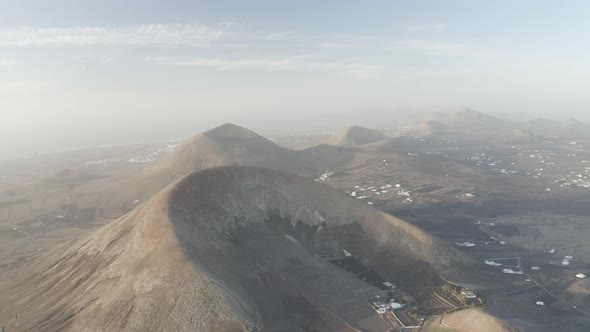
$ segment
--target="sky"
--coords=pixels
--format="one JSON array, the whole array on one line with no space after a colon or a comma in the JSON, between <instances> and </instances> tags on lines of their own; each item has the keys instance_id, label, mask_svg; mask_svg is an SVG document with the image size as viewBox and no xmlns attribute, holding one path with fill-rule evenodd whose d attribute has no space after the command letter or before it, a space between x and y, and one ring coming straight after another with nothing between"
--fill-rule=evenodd
<instances>
[{"instance_id":1,"label":"sky","mask_svg":"<svg viewBox=\"0 0 590 332\"><path fill-rule=\"evenodd\" d=\"M250 1L56 0L50 1L0 0L0 157L86 146L182 138L225 122L234 122L264 133L337 123L336 119L361 119L374 116L382 127L395 126L396 113L411 117L419 112L466 108L514 118L548 117L558 119L576 118L590 122L590 74L589 1L512 1L439 0L375 1L330 0L318 1Z\"/></svg>"}]
</instances>

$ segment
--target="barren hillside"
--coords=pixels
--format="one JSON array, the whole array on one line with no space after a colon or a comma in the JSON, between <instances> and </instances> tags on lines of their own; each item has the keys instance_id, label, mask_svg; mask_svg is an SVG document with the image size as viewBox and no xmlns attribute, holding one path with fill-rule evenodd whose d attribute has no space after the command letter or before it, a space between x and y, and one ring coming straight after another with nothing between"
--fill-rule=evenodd
<instances>
[{"instance_id":1,"label":"barren hillside","mask_svg":"<svg viewBox=\"0 0 590 332\"><path fill-rule=\"evenodd\" d=\"M378 141L388 138L386 135L379 131L366 128L358 126L351 126L335 134L326 140L324 143L337 146L359 146Z\"/></svg>"},{"instance_id":2,"label":"barren hillside","mask_svg":"<svg viewBox=\"0 0 590 332\"><path fill-rule=\"evenodd\" d=\"M70 331L113 331L123 329L133 331L176 331L251 330L278 331L306 327L318 331L353 331L357 328L382 330L387 327L366 302L373 289L352 275L315 256L317 250L348 250L363 263L381 273L433 273L440 268L456 267L471 261L464 255L407 223L383 213L326 186L301 177L264 169L234 166L210 169L192 174L173 184L130 213L83 239L37 256L25 267L2 279L0 286L0 302L12 305L0 308L0 321L5 322L9 331L65 330ZM344 314L351 306L367 312L363 319L350 318ZM343 287L351 288L345 293L341 292Z\"/></svg>"}]
</instances>

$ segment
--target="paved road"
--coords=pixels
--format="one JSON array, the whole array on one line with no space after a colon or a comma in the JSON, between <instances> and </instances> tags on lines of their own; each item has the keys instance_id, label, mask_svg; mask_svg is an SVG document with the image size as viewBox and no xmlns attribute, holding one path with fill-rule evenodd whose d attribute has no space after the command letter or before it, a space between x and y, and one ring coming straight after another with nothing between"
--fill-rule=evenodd
<instances>
[{"instance_id":1,"label":"paved road","mask_svg":"<svg viewBox=\"0 0 590 332\"><path fill-rule=\"evenodd\" d=\"M545 291L545 292L553 297L559 301L568 305L573 309L589 317L590 317L590 312L584 310L579 308L575 305L568 301L560 297L549 290L542 285L538 282L531 276L529 274L525 273L526 277L530 279L533 283Z\"/></svg>"}]
</instances>

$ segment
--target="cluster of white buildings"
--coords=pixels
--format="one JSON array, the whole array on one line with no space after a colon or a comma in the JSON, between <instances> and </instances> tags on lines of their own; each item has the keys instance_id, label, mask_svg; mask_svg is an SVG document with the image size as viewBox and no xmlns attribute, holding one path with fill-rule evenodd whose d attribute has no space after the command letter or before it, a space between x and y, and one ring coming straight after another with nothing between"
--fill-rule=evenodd
<instances>
[{"instance_id":1,"label":"cluster of white buildings","mask_svg":"<svg viewBox=\"0 0 590 332\"><path fill-rule=\"evenodd\" d=\"M524 273L523 271L519 269L506 268L502 269L502 271L505 275L506 274L523 275Z\"/></svg>"},{"instance_id":2,"label":"cluster of white buildings","mask_svg":"<svg viewBox=\"0 0 590 332\"><path fill-rule=\"evenodd\" d=\"M456 245L460 247L475 247L475 244L471 242L466 241L464 242L455 242Z\"/></svg>"},{"instance_id":3,"label":"cluster of white buildings","mask_svg":"<svg viewBox=\"0 0 590 332\"><path fill-rule=\"evenodd\" d=\"M386 282L382 282L382 286L383 285L388 288L393 290L394 289L397 287L392 283L388 281L384 281Z\"/></svg>"},{"instance_id":4,"label":"cluster of white buildings","mask_svg":"<svg viewBox=\"0 0 590 332\"><path fill-rule=\"evenodd\" d=\"M127 162L132 163L149 163L154 161L164 154L173 151L177 146L177 144L171 144L161 148L148 152L146 155L133 157L127 160Z\"/></svg>"},{"instance_id":5,"label":"cluster of white buildings","mask_svg":"<svg viewBox=\"0 0 590 332\"><path fill-rule=\"evenodd\" d=\"M561 187L575 187L590 188L590 167L586 167L580 171L572 171L556 179L555 183ZM541 178L546 170L547 171L548 166L555 165L555 162L549 160L557 155L556 153L548 153L538 150L527 151L530 158L538 159L541 167L535 168L534 171L526 173L528 175L534 178ZM567 157L576 157L576 153L568 153ZM585 160L581 162L583 163L589 162ZM518 155L523 155L522 153Z\"/></svg>"},{"instance_id":6,"label":"cluster of white buildings","mask_svg":"<svg viewBox=\"0 0 590 332\"><path fill-rule=\"evenodd\" d=\"M327 171L324 173L316 179L314 180L317 182L326 182L329 178L330 176L334 174L334 172L328 171Z\"/></svg>"},{"instance_id":7,"label":"cluster of white buildings","mask_svg":"<svg viewBox=\"0 0 590 332\"><path fill-rule=\"evenodd\" d=\"M462 289L460 293L468 299L473 299L477 298L476 294L472 291L467 289Z\"/></svg>"},{"instance_id":8,"label":"cluster of white buildings","mask_svg":"<svg viewBox=\"0 0 590 332\"><path fill-rule=\"evenodd\" d=\"M561 187L573 187L586 188L590 188L590 167L585 167L584 172L582 173L573 171L565 175L565 177L555 181Z\"/></svg>"},{"instance_id":9,"label":"cluster of white buildings","mask_svg":"<svg viewBox=\"0 0 590 332\"><path fill-rule=\"evenodd\" d=\"M491 266L497 267L503 265L500 263L498 263L492 260L486 260L485 259L484 264Z\"/></svg>"},{"instance_id":10,"label":"cluster of white buildings","mask_svg":"<svg viewBox=\"0 0 590 332\"><path fill-rule=\"evenodd\" d=\"M369 198L374 197L373 195L378 196L390 193L391 189L396 188L395 193L400 196L405 196L405 202L412 202L413 200L411 196L409 191L404 190L400 184L394 184L396 185L389 184L385 184L380 186L368 186L356 185L353 191L350 192L350 195L355 198L361 200ZM371 206L375 203L371 201L366 202Z\"/></svg>"},{"instance_id":11,"label":"cluster of white buildings","mask_svg":"<svg viewBox=\"0 0 590 332\"><path fill-rule=\"evenodd\" d=\"M372 304L376 311L380 314L385 314L387 311L401 309L405 307L405 305L397 302L393 299L391 299L388 303L376 301L372 302Z\"/></svg>"},{"instance_id":12,"label":"cluster of white buildings","mask_svg":"<svg viewBox=\"0 0 590 332\"><path fill-rule=\"evenodd\" d=\"M583 171L572 171L556 179L555 183L561 187L579 187L590 188L590 167L586 167ZM533 178L538 179L542 177L549 167L555 165L555 161L549 161L553 158L556 158L557 153L552 152L548 153L541 150L531 150L526 152L530 158L536 159L539 163L539 166L532 171L525 174ZM567 157L576 157L576 153L568 153ZM524 156L526 153L519 153L518 156ZM546 191L551 191L551 188L546 188ZM583 164L586 161L582 161Z\"/></svg>"},{"instance_id":13,"label":"cluster of white buildings","mask_svg":"<svg viewBox=\"0 0 590 332\"><path fill-rule=\"evenodd\" d=\"M497 160L494 156L490 156L483 153L475 153L466 159L473 162L479 167L485 166L490 167L492 171L507 175L512 174L516 174L519 172L515 170L511 170L506 167L502 168L498 165L503 164L507 164L502 160ZM511 163L512 167L516 163Z\"/></svg>"},{"instance_id":14,"label":"cluster of white buildings","mask_svg":"<svg viewBox=\"0 0 590 332\"><path fill-rule=\"evenodd\" d=\"M498 267L501 272L505 274L522 275L524 274L524 271L519 267L517 267L509 265L505 265L496 261L497 260L503 260L508 258L503 258L501 259L488 259L484 260L484 264L490 266L494 267ZM532 267L532 270L540 270L540 268L538 267ZM527 279L527 281L531 281L529 280Z\"/></svg>"}]
</instances>

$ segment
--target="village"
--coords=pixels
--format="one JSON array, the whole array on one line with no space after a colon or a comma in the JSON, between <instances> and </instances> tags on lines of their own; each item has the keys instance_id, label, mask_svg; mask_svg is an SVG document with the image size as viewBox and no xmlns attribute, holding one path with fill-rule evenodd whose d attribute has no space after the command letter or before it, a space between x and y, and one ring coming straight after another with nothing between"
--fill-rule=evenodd
<instances>
[{"instance_id":1,"label":"village","mask_svg":"<svg viewBox=\"0 0 590 332\"><path fill-rule=\"evenodd\" d=\"M381 315L383 319L395 321L405 330L420 329L424 323L429 317L466 308L479 307L484 305L484 299L474 291L448 282L442 286L433 288L427 295L428 300L421 303L391 280L385 280L376 273L368 269L356 260L353 254L345 249L335 251L324 251L317 253L319 257L353 274L362 281L375 287L376 291L373 297L366 299L376 313Z\"/></svg>"}]
</instances>

